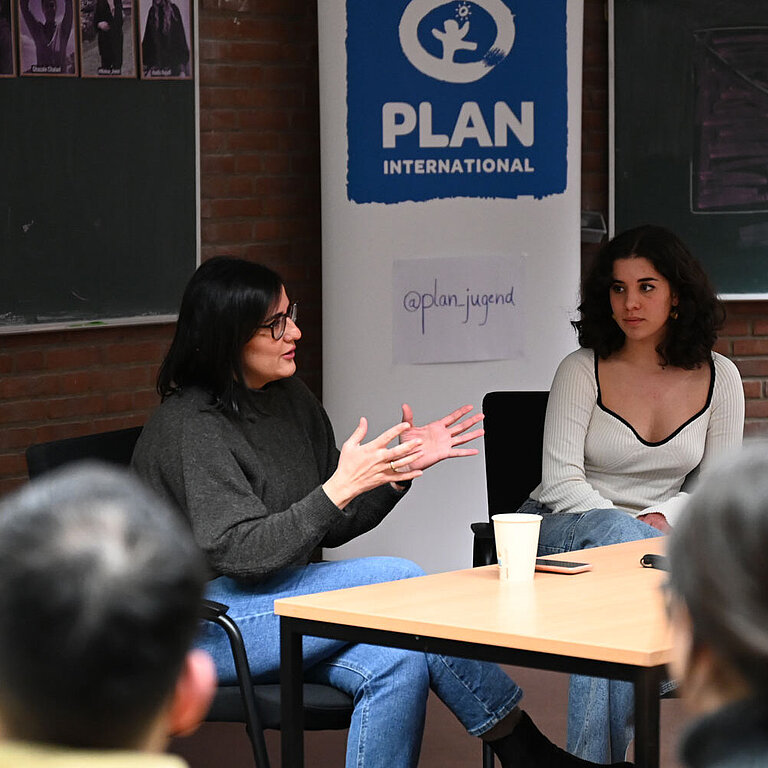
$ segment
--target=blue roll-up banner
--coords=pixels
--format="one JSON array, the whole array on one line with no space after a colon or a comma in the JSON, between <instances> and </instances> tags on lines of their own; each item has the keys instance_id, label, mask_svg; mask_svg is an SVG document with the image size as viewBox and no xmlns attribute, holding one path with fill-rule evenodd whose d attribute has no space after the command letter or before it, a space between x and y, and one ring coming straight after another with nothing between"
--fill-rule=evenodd
<instances>
[{"instance_id":1,"label":"blue roll-up banner","mask_svg":"<svg viewBox=\"0 0 768 768\"><path fill-rule=\"evenodd\" d=\"M577 306L580 267L582 0L318 0L323 282L323 399L341 444L365 415L369 440L401 420L401 403L409 403L419 425L442 417L465 403L480 407L485 392L502 389L548 389L558 362L577 345L570 322ZM410 558L430 572L470 565L469 523L487 518L482 440L476 441L480 456L452 459L427 470L384 521L369 533L324 554L332 559L383 553ZM509 441L524 444L529 436L512 434ZM296 354L301 373L301 343ZM302 325L306 337L316 330Z\"/></svg>"},{"instance_id":2,"label":"blue roll-up banner","mask_svg":"<svg viewBox=\"0 0 768 768\"><path fill-rule=\"evenodd\" d=\"M566 0L546 0L519 2L496 0L411 0L407 2L377 2L358 0L347 3L347 68L348 198L357 203L419 201L453 197L510 198L528 194L537 198L564 192L567 179L567 105Z\"/></svg>"}]
</instances>

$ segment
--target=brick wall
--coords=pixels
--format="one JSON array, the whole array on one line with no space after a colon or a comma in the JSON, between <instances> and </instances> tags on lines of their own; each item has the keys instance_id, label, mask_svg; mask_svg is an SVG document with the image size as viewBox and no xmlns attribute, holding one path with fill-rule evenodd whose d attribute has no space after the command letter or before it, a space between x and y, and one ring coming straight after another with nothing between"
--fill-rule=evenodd
<instances>
[{"instance_id":1,"label":"brick wall","mask_svg":"<svg viewBox=\"0 0 768 768\"><path fill-rule=\"evenodd\" d=\"M316 3L296 0L200 0L201 175L203 257L228 252L267 263L284 275L293 298L300 302L302 338L299 361L302 376L317 394L321 392L320 237ZM153 388L158 365L170 340L173 327L161 325L0 336L0 495L23 482L27 473L22 451L31 443L142 423L158 401ZM603 0L585 0L582 208L607 212L607 28ZM768 302L740 302L729 305L729 321L717 348L737 361L745 381L748 434L768 432ZM586 258L595 249L585 248Z\"/></svg>"},{"instance_id":2,"label":"brick wall","mask_svg":"<svg viewBox=\"0 0 768 768\"><path fill-rule=\"evenodd\" d=\"M302 377L319 396L321 387L320 234L316 3L291 0L200 0L201 191L203 258L225 252L269 264L285 278L292 299L299 301L303 337L298 358ZM158 367L172 336L172 325L156 325L0 336L0 495L26 479L25 448L32 443L143 423L158 401L153 387Z\"/></svg>"}]
</instances>

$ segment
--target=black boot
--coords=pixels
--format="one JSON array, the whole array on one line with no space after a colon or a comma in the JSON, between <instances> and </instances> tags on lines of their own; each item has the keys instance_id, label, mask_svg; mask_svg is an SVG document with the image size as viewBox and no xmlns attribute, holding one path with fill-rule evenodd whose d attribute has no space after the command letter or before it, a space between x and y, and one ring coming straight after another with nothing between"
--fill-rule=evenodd
<instances>
[{"instance_id":1,"label":"black boot","mask_svg":"<svg viewBox=\"0 0 768 768\"><path fill-rule=\"evenodd\" d=\"M522 712L520 720L511 733L504 737L489 743L504 768L592 768L598 764L581 759L556 746L540 732L527 713ZM623 762L611 764L616 768L631 768L632 763Z\"/></svg>"}]
</instances>

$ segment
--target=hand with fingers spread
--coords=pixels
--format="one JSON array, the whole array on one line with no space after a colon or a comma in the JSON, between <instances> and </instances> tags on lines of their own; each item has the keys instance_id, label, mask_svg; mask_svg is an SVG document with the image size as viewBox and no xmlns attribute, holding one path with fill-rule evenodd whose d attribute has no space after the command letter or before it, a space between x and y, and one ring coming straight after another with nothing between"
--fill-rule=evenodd
<instances>
[{"instance_id":1,"label":"hand with fingers spread","mask_svg":"<svg viewBox=\"0 0 768 768\"><path fill-rule=\"evenodd\" d=\"M440 419L419 427L413 427L413 411L407 403L402 405L403 421L408 423L409 427L400 433L399 438L402 442L414 439L421 439L421 455L408 463L408 468L423 470L447 458L469 456L478 454L478 449L457 447L482 436L484 432L483 428L471 429L485 418L481 412L462 420L474 407L470 405L465 405Z\"/></svg>"},{"instance_id":2,"label":"hand with fingers spread","mask_svg":"<svg viewBox=\"0 0 768 768\"><path fill-rule=\"evenodd\" d=\"M322 487L326 494L341 510L359 494L390 482L397 483L414 479L423 473L412 464L421 458L422 440L418 435L403 440L402 433L411 428L409 423L403 422L392 427L367 443L362 442L367 432L367 420L362 417L357 428L343 444L336 470ZM400 438L399 444L391 448L386 447L396 438Z\"/></svg>"}]
</instances>

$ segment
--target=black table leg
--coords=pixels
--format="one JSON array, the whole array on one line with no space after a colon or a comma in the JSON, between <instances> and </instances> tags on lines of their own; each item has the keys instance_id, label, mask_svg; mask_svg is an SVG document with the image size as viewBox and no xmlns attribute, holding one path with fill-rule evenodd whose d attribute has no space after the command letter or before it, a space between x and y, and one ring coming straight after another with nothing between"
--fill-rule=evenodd
<instances>
[{"instance_id":1,"label":"black table leg","mask_svg":"<svg viewBox=\"0 0 768 768\"><path fill-rule=\"evenodd\" d=\"M281 647L281 665L280 669L281 691L281 768L303 768L304 764L303 684L302 633L293 631L293 623L290 618L280 617Z\"/></svg>"},{"instance_id":2,"label":"black table leg","mask_svg":"<svg viewBox=\"0 0 768 768\"><path fill-rule=\"evenodd\" d=\"M635 765L639 768L658 768L659 764L660 738L660 686L664 672L664 667L657 667L640 670L634 682L635 693Z\"/></svg>"}]
</instances>

